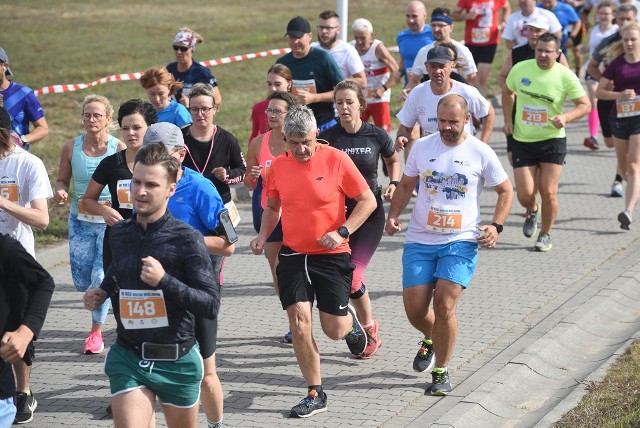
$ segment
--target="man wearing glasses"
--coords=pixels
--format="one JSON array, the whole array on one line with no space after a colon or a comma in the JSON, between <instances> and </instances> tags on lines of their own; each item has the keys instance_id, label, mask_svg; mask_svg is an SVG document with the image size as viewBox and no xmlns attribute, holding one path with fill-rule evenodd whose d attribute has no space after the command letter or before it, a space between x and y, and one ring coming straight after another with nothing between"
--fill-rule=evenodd
<instances>
[{"instance_id":1,"label":"man wearing glasses","mask_svg":"<svg viewBox=\"0 0 640 428\"><path fill-rule=\"evenodd\" d=\"M344 80L343 74L331 55L321 49L311 47L312 36L310 22L301 16L297 16L289 21L285 35L288 39L288 42L291 52L278 59L277 63L285 64L291 71L293 78L292 94L296 97L297 102L302 105L307 105L313 112L320 132L336 124L333 102L333 89L340 81Z\"/></svg>"},{"instance_id":2,"label":"man wearing glasses","mask_svg":"<svg viewBox=\"0 0 640 428\"><path fill-rule=\"evenodd\" d=\"M329 53L337 63L344 77L355 82L362 88L366 87L367 81L364 69L364 65L357 51L353 46L338 38L341 31L339 16L334 10L326 10L320 14L317 29L318 42L313 42L310 47L321 49Z\"/></svg>"},{"instance_id":3,"label":"man wearing glasses","mask_svg":"<svg viewBox=\"0 0 640 428\"><path fill-rule=\"evenodd\" d=\"M534 247L536 251L546 252L552 248L550 233L559 208L557 195L559 179L567 151L565 127L567 123L578 120L590 111L590 102L577 76L567 67L557 64L557 58L561 54L559 38L552 33L546 33L538 38L535 49L535 59L523 61L515 65L507 76L502 96L505 125L503 131L507 136L513 135L512 154L518 201L528 212L523 230L532 230L526 237L533 236L537 228L536 221L541 208L541 229ZM574 109L563 114L563 104L567 97L576 105ZM539 187L542 202L541 207L536 201L536 187ZM514 104L514 95L517 95L515 116L512 116ZM534 185L539 168L539 186Z\"/></svg>"}]
</instances>

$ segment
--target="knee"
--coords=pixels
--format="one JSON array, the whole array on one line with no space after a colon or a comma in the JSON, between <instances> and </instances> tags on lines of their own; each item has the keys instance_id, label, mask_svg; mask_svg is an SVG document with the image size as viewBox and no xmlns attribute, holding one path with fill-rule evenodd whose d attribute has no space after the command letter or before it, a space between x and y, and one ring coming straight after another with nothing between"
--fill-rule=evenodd
<instances>
[{"instance_id":1,"label":"knee","mask_svg":"<svg viewBox=\"0 0 640 428\"><path fill-rule=\"evenodd\" d=\"M635 160L627 160L626 169L626 174L629 175L635 175L639 173L640 171L640 162L634 159Z\"/></svg>"},{"instance_id":2,"label":"knee","mask_svg":"<svg viewBox=\"0 0 640 428\"><path fill-rule=\"evenodd\" d=\"M406 314L409 321L415 328L422 325L424 321L428 317L430 309L428 305L426 306L410 304L406 304L405 307Z\"/></svg>"},{"instance_id":3,"label":"knee","mask_svg":"<svg viewBox=\"0 0 640 428\"><path fill-rule=\"evenodd\" d=\"M296 313L290 314L289 318L290 326L292 333L298 335L305 334L311 331L311 318L300 312L294 312Z\"/></svg>"},{"instance_id":4,"label":"knee","mask_svg":"<svg viewBox=\"0 0 640 428\"><path fill-rule=\"evenodd\" d=\"M455 318L456 304L447 300L438 301L434 302L434 312L436 320L441 321L447 321Z\"/></svg>"},{"instance_id":5,"label":"knee","mask_svg":"<svg viewBox=\"0 0 640 428\"><path fill-rule=\"evenodd\" d=\"M201 384L201 389L206 390L213 390L217 389L220 383L215 367L211 371L205 372Z\"/></svg>"},{"instance_id":6,"label":"knee","mask_svg":"<svg viewBox=\"0 0 640 428\"><path fill-rule=\"evenodd\" d=\"M322 329L325 335L331 339L334 340L339 340L343 338L349 331L345 333L342 332L340 328L339 329L337 325L329 324L331 325L323 324Z\"/></svg>"}]
</instances>

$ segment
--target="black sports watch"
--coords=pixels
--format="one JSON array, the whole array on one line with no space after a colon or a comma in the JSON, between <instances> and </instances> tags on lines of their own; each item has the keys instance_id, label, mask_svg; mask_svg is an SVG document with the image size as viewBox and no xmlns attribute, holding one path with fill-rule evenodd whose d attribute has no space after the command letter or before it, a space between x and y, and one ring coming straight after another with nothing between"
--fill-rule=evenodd
<instances>
[{"instance_id":1,"label":"black sports watch","mask_svg":"<svg viewBox=\"0 0 640 428\"><path fill-rule=\"evenodd\" d=\"M503 225L494 222L490 224L495 227L497 231L498 235L499 234L503 231Z\"/></svg>"},{"instance_id":2,"label":"black sports watch","mask_svg":"<svg viewBox=\"0 0 640 428\"><path fill-rule=\"evenodd\" d=\"M348 229L344 226L340 226L337 230L338 234L345 239L349 237L350 233Z\"/></svg>"},{"instance_id":3,"label":"black sports watch","mask_svg":"<svg viewBox=\"0 0 640 428\"><path fill-rule=\"evenodd\" d=\"M395 185L393 186L398 187L400 183L400 182L396 180L393 180L389 182L389 185Z\"/></svg>"}]
</instances>

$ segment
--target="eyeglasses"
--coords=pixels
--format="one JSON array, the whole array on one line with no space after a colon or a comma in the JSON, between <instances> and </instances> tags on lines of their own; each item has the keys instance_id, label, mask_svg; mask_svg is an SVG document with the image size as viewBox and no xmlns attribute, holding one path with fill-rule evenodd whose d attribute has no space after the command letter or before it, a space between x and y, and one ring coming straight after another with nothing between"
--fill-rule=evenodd
<instances>
[{"instance_id":1,"label":"eyeglasses","mask_svg":"<svg viewBox=\"0 0 640 428\"><path fill-rule=\"evenodd\" d=\"M318 25L316 28L321 31L328 31L333 30L338 28L338 26L326 26Z\"/></svg>"},{"instance_id":2,"label":"eyeglasses","mask_svg":"<svg viewBox=\"0 0 640 428\"><path fill-rule=\"evenodd\" d=\"M204 115L206 115L217 108L218 107L215 106L211 107L201 107L203 108L190 107L189 110L192 115L197 115L201 113Z\"/></svg>"},{"instance_id":3,"label":"eyeglasses","mask_svg":"<svg viewBox=\"0 0 640 428\"><path fill-rule=\"evenodd\" d=\"M174 45L173 48L174 51L179 51L183 53L189 50L190 49L189 47L179 46Z\"/></svg>"},{"instance_id":4,"label":"eyeglasses","mask_svg":"<svg viewBox=\"0 0 640 428\"><path fill-rule=\"evenodd\" d=\"M92 118L98 121L102 119L104 115L100 114L83 113L82 116L85 120L91 120Z\"/></svg>"},{"instance_id":5,"label":"eyeglasses","mask_svg":"<svg viewBox=\"0 0 640 428\"><path fill-rule=\"evenodd\" d=\"M277 109L266 109L265 112L268 115L280 115L285 114L288 112Z\"/></svg>"}]
</instances>

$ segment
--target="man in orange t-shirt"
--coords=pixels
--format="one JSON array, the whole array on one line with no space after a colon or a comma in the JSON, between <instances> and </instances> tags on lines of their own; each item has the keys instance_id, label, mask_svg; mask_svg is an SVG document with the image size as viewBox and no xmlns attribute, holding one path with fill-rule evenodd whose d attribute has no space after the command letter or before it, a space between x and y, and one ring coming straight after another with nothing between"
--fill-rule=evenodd
<instances>
[{"instance_id":1,"label":"man in orange t-shirt","mask_svg":"<svg viewBox=\"0 0 640 428\"><path fill-rule=\"evenodd\" d=\"M292 408L290 417L307 417L326 410L326 395L322 388L320 358L312 332L312 304L316 298L323 330L333 340L345 339L351 352L357 356L363 353L367 343L366 336L352 306L348 304L354 267L350 260L349 235L360 227L376 207L375 196L349 156L339 150L317 143L318 129L313 113L307 106L293 106L284 119L284 132L288 151L272 161L265 187L268 199L258 236L249 244L254 254L260 254L268 237L282 215L283 242L277 270L281 302L288 315L296 358L308 388L308 395ZM349 218L345 214L345 197L354 198L358 203Z\"/></svg>"}]
</instances>

